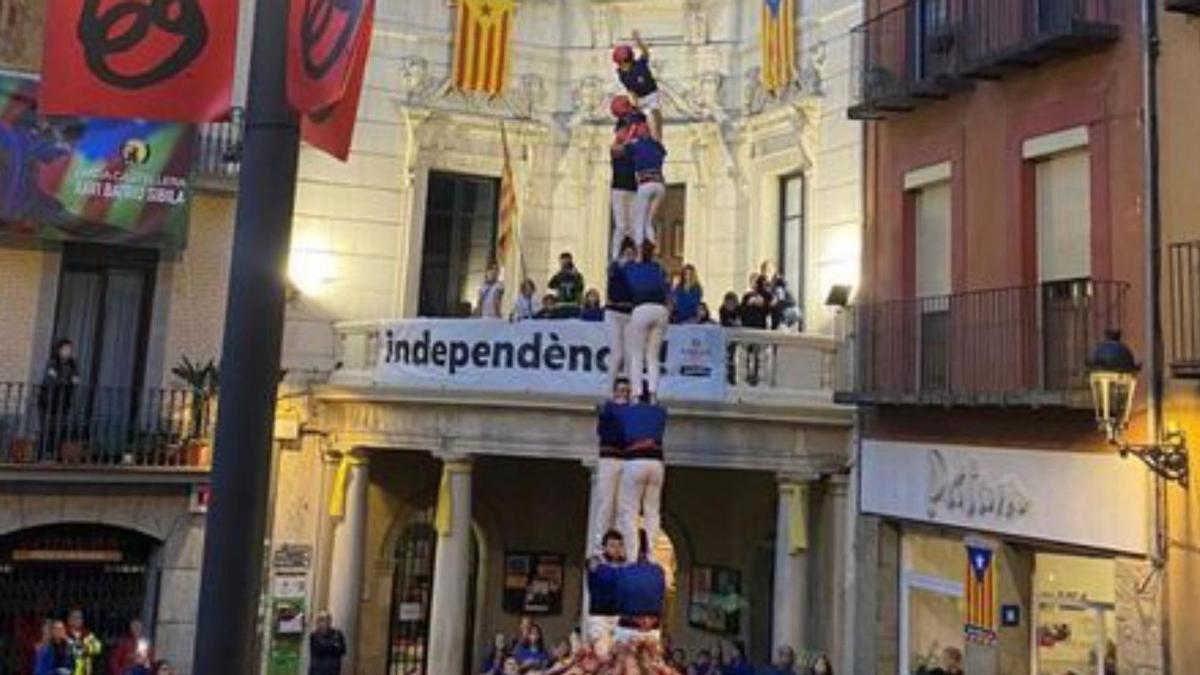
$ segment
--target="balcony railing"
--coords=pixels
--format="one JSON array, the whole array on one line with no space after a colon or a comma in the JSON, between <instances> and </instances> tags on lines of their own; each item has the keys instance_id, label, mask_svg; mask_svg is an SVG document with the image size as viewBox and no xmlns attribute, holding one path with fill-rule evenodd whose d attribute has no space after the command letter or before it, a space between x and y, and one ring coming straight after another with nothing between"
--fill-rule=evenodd
<instances>
[{"instance_id":1,"label":"balcony railing","mask_svg":"<svg viewBox=\"0 0 1200 675\"><path fill-rule=\"evenodd\" d=\"M217 189L233 189L239 176L244 136L244 116L241 108L234 108L228 121L198 125L194 164L194 174L202 186Z\"/></svg>"},{"instance_id":2,"label":"balcony railing","mask_svg":"<svg viewBox=\"0 0 1200 675\"><path fill-rule=\"evenodd\" d=\"M910 0L865 22L851 31L854 54L853 70L857 78L855 101L848 114L855 119L872 119L912 110L923 102L940 99L969 87L971 78L998 79L1014 68L1033 67L1058 56L1095 49L1118 39L1121 0Z\"/></svg>"},{"instance_id":3,"label":"balcony railing","mask_svg":"<svg viewBox=\"0 0 1200 675\"><path fill-rule=\"evenodd\" d=\"M1127 284L1084 279L1023 287L978 291L952 295L860 305L855 308L855 349L858 370L851 391L839 392L838 401L868 404L1054 405L1088 406L1087 358L1108 329L1122 329Z\"/></svg>"},{"instance_id":4,"label":"balcony railing","mask_svg":"<svg viewBox=\"0 0 1200 675\"><path fill-rule=\"evenodd\" d=\"M1200 241L1171 244L1168 249L1168 270L1170 289L1170 327L1171 366L1174 376L1184 378L1200 378Z\"/></svg>"},{"instance_id":5,"label":"balcony railing","mask_svg":"<svg viewBox=\"0 0 1200 675\"><path fill-rule=\"evenodd\" d=\"M48 387L23 383L1 382L0 387L0 465L14 465L86 468L159 467L205 471L210 463L210 440L214 421L215 401L195 394L189 390L70 387Z\"/></svg>"},{"instance_id":6,"label":"balcony railing","mask_svg":"<svg viewBox=\"0 0 1200 675\"><path fill-rule=\"evenodd\" d=\"M721 360L726 373L726 386L723 398L706 402L728 405L758 405L791 407L830 406L837 377L837 342L831 338L763 330L724 329L724 354L714 354L711 358ZM397 322L344 322L336 327L339 344L339 366L331 380L334 386L409 389L429 388L429 382L414 376L410 383L394 377L381 378L378 371L383 332L396 326ZM470 386L468 376L458 389L452 379L438 383L435 387L439 393L481 394L479 387ZM594 394L564 395L547 390L546 396L568 399L575 398L590 404L606 392L602 384ZM536 321L529 324L553 331L555 324L571 322ZM480 322L479 335L488 336L486 323ZM528 395L537 399L539 392L531 389ZM446 322L471 321L447 319Z\"/></svg>"}]
</instances>

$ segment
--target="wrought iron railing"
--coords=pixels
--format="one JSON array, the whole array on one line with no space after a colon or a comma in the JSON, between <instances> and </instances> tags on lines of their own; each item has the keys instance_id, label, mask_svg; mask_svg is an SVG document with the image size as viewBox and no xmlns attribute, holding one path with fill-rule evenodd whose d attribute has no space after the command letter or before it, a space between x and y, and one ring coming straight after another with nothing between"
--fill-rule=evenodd
<instances>
[{"instance_id":1,"label":"wrought iron railing","mask_svg":"<svg viewBox=\"0 0 1200 675\"><path fill-rule=\"evenodd\" d=\"M1058 404L1082 403L1088 390L1087 363L1091 351L1109 329L1122 329L1127 284L1082 279L1031 286L969 292L960 294L865 304L854 307L856 375L850 391L839 393L839 400L867 403Z\"/></svg>"},{"instance_id":2,"label":"wrought iron railing","mask_svg":"<svg viewBox=\"0 0 1200 675\"><path fill-rule=\"evenodd\" d=\"M851 31L853 54L852 70L857 79L850 116L862 119L911 110L923 101L942 98L968 86L971 78L995 78L1016 67L1033 66L1063 54L1087 50L1117 39L1122 5L1120 0L909 0L870 19Z\"/></svg>"},{"instance_id":3,"label":"wrought iron railing","mask_svg":"<svg viewBox=\"0 0 1200 675\"><path fill-rule=\"evenodd\" d=\"M215 399L184 389L138 389L76 386L48 386L0 381L0 464L14 465L101 466L206 468L211 462L210 441L214 423Z\"/></svg>"},{"instance_id":4,"label":"wrought iron railing","mask_svg":"<svg viewBox=\"0 0 1200 675\"><path fill-rule=\"evenodd\" d=\"M1169 332L1170 354L1172 371L1177 377L1200 378L1200 241L1171 244L1168 248L1167 270L1169 277Z\"/></svg>"},{"instance_id":5,"label":"wrought iron railing","mask_svg":"<svg viewBox=\"0 0 1200 675\"><path fill-rule=\"evenodd\" d=\"M194 161L194 172L197 177L205 181L232 184L237 180L240 170L244 135L244 116L241 108L233 108L228 121L198 125Z\"/></svg>"}]
</instances>

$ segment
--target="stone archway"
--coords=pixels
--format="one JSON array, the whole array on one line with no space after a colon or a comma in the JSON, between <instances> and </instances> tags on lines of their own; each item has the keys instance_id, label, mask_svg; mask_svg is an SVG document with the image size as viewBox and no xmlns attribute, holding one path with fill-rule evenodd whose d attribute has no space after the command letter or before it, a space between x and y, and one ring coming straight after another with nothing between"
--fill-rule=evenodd
<instances>
[{"instance_id":1,"label":"stone archway","mask_svg":"<svg viewBox=\"0 0 1200 675\"><path fill-rule=\"evenodd\" d=\"M156 592L152 560L162 544L161 540L131 529L79 522L40 525L10 532L0 537L0 637L0 672L18 674L29 673L34 644L41 638L42 623L48 619L62 619L73 609L83 610L88 627L108 645L125 633L131 619L152 620ZM91 672L95 675L110 675L107 659L96 659Z\"/></svg>"}]
</instances>

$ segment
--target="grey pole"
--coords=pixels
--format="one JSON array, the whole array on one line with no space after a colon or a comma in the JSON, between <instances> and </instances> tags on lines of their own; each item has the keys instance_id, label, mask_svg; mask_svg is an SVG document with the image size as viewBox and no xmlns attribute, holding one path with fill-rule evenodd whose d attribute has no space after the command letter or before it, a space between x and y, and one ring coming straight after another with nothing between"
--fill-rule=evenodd
<instances>
[{"instance_id":1,"label":"grey pole","mask_svg":"<svg viewBox=\"0 0 1200 675\"><path fill-rule=\"evenodd\" d=\"M273 427L285 307L285 277L294 202L299 144L299 121L286 102L285 87L288 0L257 0L247 105L246 126L221 363L221 382L212 480L213 494L207 520L194 665L195 675L220 675L257 672L254 650L262 575Z\"/></svg>"}]
</instances>

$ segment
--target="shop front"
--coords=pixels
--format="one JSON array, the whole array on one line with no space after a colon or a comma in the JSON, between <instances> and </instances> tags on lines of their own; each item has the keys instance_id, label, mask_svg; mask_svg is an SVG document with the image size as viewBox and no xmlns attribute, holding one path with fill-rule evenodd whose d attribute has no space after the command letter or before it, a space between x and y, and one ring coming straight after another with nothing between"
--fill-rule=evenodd
<instances>
[{"instance_id":1,"label":"shop front","mask_svg":"<svg viewBox=\"0 0 1200 675\"><path fill-rule=\"evenodd\" d=\"M895 616L881 616L881 630L893 633L885 638L896 643L895 671L901 675L920 675L960 658L965 672L975 674L1100 675L1116 674L1126 636L1116 628L1131 615L1141 615L1138 579L1143 579L1150 538L1149 481L1138 465L1107 455L864 440L862 451L862 512L881 517L894 554L880 556L881 579L895 579Z\"/></svg>"}]
</instances>

